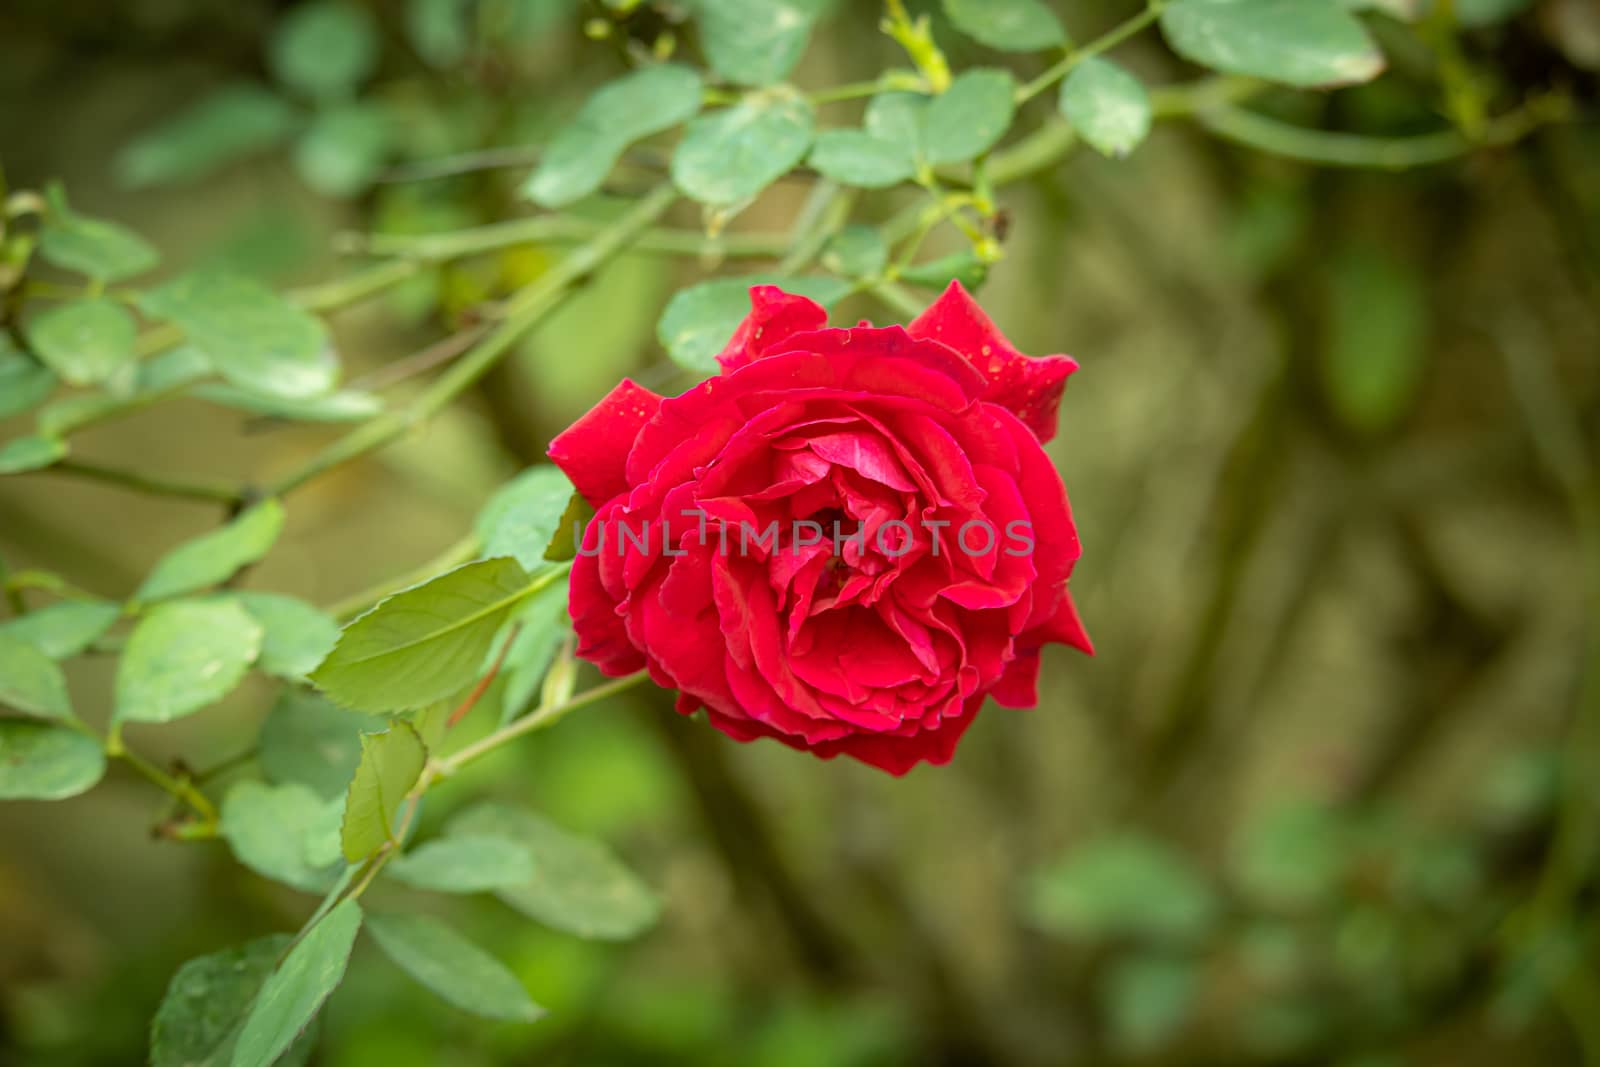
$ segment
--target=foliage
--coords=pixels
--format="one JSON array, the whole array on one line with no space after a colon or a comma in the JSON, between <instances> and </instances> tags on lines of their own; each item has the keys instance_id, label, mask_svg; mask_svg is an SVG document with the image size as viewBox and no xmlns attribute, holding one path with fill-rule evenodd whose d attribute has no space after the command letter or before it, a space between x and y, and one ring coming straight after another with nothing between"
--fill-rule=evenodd
<instances>
[{"instance_id":1,"label":"foliage","mask_svg":"<svg viewBox=\"0 0 1600 1067\"><path fill-rule=\"evenodd\" d=\"M580 680L562 595L583 510L565 476L522 450L522 469L482 495L443 555L336 604L255 585L359 486L340 480L352 463L402 452L425 423L448 424L469 396L512 442L504 382L542 344L531 404L568 364L606 357L590 339L639 301L607 281L645 256L684 257L697 271L647 310L677 380L707 377L757 283L907 317L954 277L975 288L1006 260L1031 181L1064 173L1079 141L1126 168L1159 151L1162 125L1245 147L1225 165L1255 175L1229 272L1266 274L1308 221L1272 191L1308 164L1368 171L1471 166L1578 117L1581 94L1524 83L1492 61L1517 5L1286 0L1152 0L1144 6L963 0L861 13L817 0L562 3L414 0L394 19L387 6L317 0L286 6L240 69L122 147L113 169L130 188L194 187L243 164L263 171L281 156L305 184L370 226L340 242L361 263L319 284L284 290L247 269L160 252L138 227L84 213L58 184L0 191L0 476L89 481L215 512L119 586L74 574L72 550L34 570L0 571L9 611L0 632L0 799L59 802L92 791L121 766L165 796L155 836L198 849L220 840L257 894L298 894L263 913L287 929L228 948L211 944L172 975L149 1032L152 1065L307 1063L325 1002L339 990L363 932L397 970L456 1009L503 1022L559 1027L563 1009L629 1014L628 989L604 990L576 949L525 931L483 948L428 910L487 894L520 917L582 941L626 942L657 924L667 881L715 899L731 891L689 859L652 861L649 880L565 820L599 831L649 772L585 772L561 821L496 796L464 773L524 737L647 679ZM1580 959L1547 946L1593 935L1579 902L1592 888L1594 816L1578 782L1594 762L1583 752L1511 769L1474 832L1385 820L1374 804L1282 804L1238 834L1219 873L1147 827L1075 834L1075 846L1020 873L1014 919L1087 961L1062 984L1075 999L1070 1039L1115 1059L1173 1058L1210 998L1243 987L1260 1009L1224 1019L1214 1060L1354 1055L1377 1049L1487 958L1504 1017L1559 1003L1582 1034L1589 976ZM1319 414L1352 449L1381 449L1414 417L1430 375L1430 277L1338 234L1320 291L1326 335L1311 355ZM99 458L89 430L153 416L162 439L181 443L226 411L321 444L280 448L249 477L193 478ZM696 781L721 848L743 850L824 993L843 975L824 923L769 844L740 842L753 818L734 779ZM1517 378L1547 475L1570 499L1590 571L1597 552L1590 426L1568 411L1547 367ZM1215 634L1201 637L1153 727L1147 792L1192 739L1185 718L1217 688ZM826 1062L881 1062L881 1034L910 1029L821 1000L795 1027ZM358 306L431 331L424 348L358 375L348 355ZM1482 888L1503 841L1537 823L1559 838L1532 891ZM215 772L153 755L193 717L249 758ZM714 1017L698 1039L690 989L652 1038L702 1052L741 1027ZM930 965L931 1046L984 1008L943 1004L962 988ZM516 100L541 64L561 67L557 106L527 123ZM533 943L573 993L546 1013L525 988ZM847 41L859 81L820 84L814 52ZM1227 559L1200 628L1227 623L1237 573ZM111 664L107 706L82 700L84 663ZM561 66L582 29L602 71ZM1587 663L1577 730L1592 730L1595 655ZM1029 1062L980 1021L984 1056ZM1140 295L1140 307L1213 297L1200 292ZM574 328L560 317L592 297L605 306ZM259 722L232 712L250 700L271 705ZM780 1019L765 1042L792 1050ZM1246 549L1260 531L1224 529ZM910 908L882 921L917 928ZM527 793L520 771L500 792Z\"/></svg>"}]
</instances>

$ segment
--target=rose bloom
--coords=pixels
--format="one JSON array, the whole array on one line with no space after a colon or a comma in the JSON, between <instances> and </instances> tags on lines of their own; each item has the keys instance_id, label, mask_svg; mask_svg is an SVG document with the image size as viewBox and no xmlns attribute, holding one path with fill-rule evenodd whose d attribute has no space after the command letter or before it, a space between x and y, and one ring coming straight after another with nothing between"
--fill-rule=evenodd
<instances>
[{"instance_id":1,"label":"rose bloom","mask_svg":"<svg viewBox=\"0 0 1600 1067\"><path fill-rule=\"evenodd\" d=\"M549 454L596 510L571 573L570 603L580 654L611 676L647 668L658 685L679 690L679 712L705 710L712 726L740 741L769 737L826 758L846 754L899 775L920 762L946 763L987 696L1008 707L1034 706L1041 647L1055 641L1093 652L1067 588L1080 548L1062 481L1040 445L1052 437L1063 384L1078 364L1066 356L1030 358L1015 350L958 282L908 327L829 329L821 306L771 286L752 289L752 310L719 358L722 374L668 399L626 380L551 444Z\"/></svg>"}]
</instances>

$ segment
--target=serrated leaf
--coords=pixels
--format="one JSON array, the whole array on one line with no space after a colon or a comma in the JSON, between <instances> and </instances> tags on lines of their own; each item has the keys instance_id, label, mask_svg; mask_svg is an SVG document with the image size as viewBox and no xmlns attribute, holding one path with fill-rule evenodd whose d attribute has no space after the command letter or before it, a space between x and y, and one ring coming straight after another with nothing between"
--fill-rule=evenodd
<instances>
[{"instance_id":1,"label":"serrated leaf","mask_svg":"<svg viewBox=\"0 0 1600 1067\"><path fill-rule=\"evenodd\" d=\"M376 69L380 51L377 30L373 17L363 8L336 0L305 4L290 10L273 30L268 47L268 62L275 76L287 87L314 98L350 96Z\"/></svg>"},{"instance_id":2,"label":"serrated leaf","mask_svg":"<svg viewBox=\"0 0 1600 1067\"><path fill-rule=\"evenodd\" d=\"M211 271L187 273L141 295L140 308L154 318L168 320L184 332L190 344L207 356L223 377L240 388L270 396L295 398L325 393L335 386L339 367L325 326L319 319L255 280L228 271Z\"/></svg>"},{"instance_id":3,"label":"serrated leaf","mask_svg":"<svg viewBox=\"0 0 1600 1067\"><path fill-rule=\"evenodd\" d=\"M134 628L119 662L115 681L115 722L165 722L187 716L225 696L236 686L259 652L262 635L261 626L232 600L173 601L153 607Z\"/></svg>"},{"instance_id":4,"label":"serrated leaf","mask_svg":"<svg viewBox=\"0 0 1600 1067\"><path fill-rule=\"evenodd\" d=\"M751 311L749 291L753 285L772 284L827 305L841 299L849 290L849 284L838 279L822 277L802 277L762 274L711 280L679 291L668 303L657 326L658 338L674 362L698 374L707 375L717 373L716 357L726 345L738 325Z\"/></svg>"},{"instance_id":5,"label":"serrated leaf","mask_svg":"<svg viewBox=\"0 0 1600 1067\"><path fill-rule=\"evenodd\" d=\"M1160 19L1162 31L1172 49L1189 61L1226 73L1252 76L1299 87L1323 87L1358 83L1374 79L1384 68L1384 58L1357 18L1333 0L1176 0L1165 8Z\"/></svg>"},{"instance_id":6,"label":"serrated leaf","mask_svg":"<svg viewBox=\"0 0 1600 1067\"><path fill-rule=\"evenodd\" d=\"M349 198L365 191L382 170L389 156L394 140L393 121L381 107L362 103L352 103L329 108L318 113L296 142L292 156L297 172L313 190L328 197Z\"/></svg>"},{"instance_id":7,"label":"serrated leaf","mask_svg":"<svg viewBox=\"0 0 1600 1067\"><path fill-rule=\"evenodd\" d=\"M0 636L31 645L53 660L65 659L77 655L108 630L121 614L121 608L113 603L97 600L64 600L31 611L24 615L0 624Z\"/></svg>"},{"instance_id":8,"label":"serrated leaf","mask_svg":"<svg viewBox=\"0 0 1600 1067\"><path fill-rule=\"evenodd\" d=\"M1042 50L1066 45L1066 34L1057 16L1040 0L943 0L944 11L951 21L961 32L983 44L998 50L1022 52Z\"/></svg>"},{"instance_id":9,"label":"serrated leaf","mask_svg":"<svg viewBox=\"0 0 1600 1067\"><path fill-rule=\"evenodd\" d=\"M526 470L499 489L476 518L475 532L487 557L510 556L530 572L542 566L545 552L557 531L560 520L574 491L572 483L560 469L550 465L537 465Z\"/></svg>"},{"instance_id":10,"label":"serrated leaf","mask_svg":"<svg viewBox=\"0 0 1600 1067\"><path fill-rule=\"evenodd\" d=\"M295 398L268 396L223 384L206 384L191 390L191 395L209 402L266 416L300 421L332 423L362 421L382 412L384 406L381 398L374 394L355 390L343 390L324 395Z\"/></svg>"},{"instance_id":11,"label":"serrated leaf","mask_svg":"<svg viewBox=\"0 0 1600 1067\"><path fill-rule=\"evenodd\" d=\"M259 85L245 84L223 88L205 97L164 124L140 136L119 154L115 167L122 183L137 187L195 180L231 163L266 151L283 142L295 125L295 113L286 101Z\"/></svg>"},{"instance_id":12,"label":"serrated leaf","mask_svg":"<svg viewBox=\"0 0 1600 1067\"><path fill-rule=\"evenodd\" d=\"M1033 921L1044 930L1078 940L1093 941L1123 937L1143 937L1154 941L1187 943L1202 937L1218 917L1216 894L1184 857L1159 840L1128 832L1087 841L1035 879L1029 909Z\"/></svg>"},{"instance_id":13,"label":"serrated leaf","mask_svg":"<svg viewBox=\"0 0 1600 1067\"><path fill-rule=\"evenodd\" d=\"M829 239L822 252L822 264L831 271L852 278L872 278L882 273L888 263L888 248L880 232L874 227L861 224L852 224L842 228Z\"/></svg>"},{"instance_id":14,"label":"serrated leaf","mask_svg":"<svg viewBox=\"0 0 1600 1067\"><path fill-rule=\"evenodd\" d=\"M338 875L329 864L339 859L336 846L331 856L318 854L316 843L320 837L337 838L340 806L336 797L332 802L301 783L270 785L254 781L242 781L231 787L222 805L220 832L239 862L262 876L311 894L326 893Z\"/></svg>"},{"instance_id":15,"label":"serrated leaf","mask_svg":"<svg viewBox=\"0 0 1600 1067\"><path fill-rule=\"evenodd\" d=\"M34 316L24 329L28 344L41 361L69 384L84 386L107 381L134 358L137 326L131 312L110 298L99 297L74 300L54 306Z\"/></svg>"},{"instance_id":16,"label":"serrated leaf","mask_svg":"<svg viewBox=\"0 0 1600 1067\"><path fill-rule=\"evenodd\" d=\"M0 475L24 473L49 467L67 454L68 449L66 443L58 438L38 435L29 435L13 439L0 446Z\"/></svg>"},{"instance_id":17,"label":"serrated leaf","mask_svg":"<svg viewBox=\"0 0 1600 1067\"><path fill-rule=\"evenodd\" d=\"M137 233L117 223L80 215L71 210L59 185L54 185L47 191L51 210L44 217L39 233L39 254L52 265L105 282L116 282L149 270L159 262L159 254L153 246Z\"/></svg>"},{"instance_id":18,"label":"serrated leaf","mask_svg":"<svg viewBox=\"0 0 1600 1067\"><path fill-rule=\"evenodd\" d=\"M635 71L599 88L584 104L575 119L557 132L544 151L540 164L524 187L523 194L545 207L561 207L597 191L629 144L676 126L697 114L701 106L702 84L698 72L678 64L664 64Z\"/></svg>"},{"instance_id":19,"label":"serrated leaf","mask_svg":"<svg viewBox=\"0 0 1600 1067\"><path fill-rule=\"evenodd\" d=\"M48 719L65 720L73 718L65 678L57 664L38 648L4 632L0 632L0 707L9 707L28 714Z\"/></svg>"},{"instance_id":20,"label":"serrated leaf","mask_svg":"<svg viewBox=\"0 0 1600 1067\"><path fill-rule=\"evenodd\" d=\"M381 846L396 839L396 817L410 789L416 784L426 761L426 749L412 724L401 721L385 732L361 735L362 754L347 796L341 838L343 855L350 863L356 863L377 852Z\"/></svg>"},{"instance_id":21,"label":"serrated leaf","mask_svg":"<svg viewBox=\"0 0 1600 1067\"><path fill-rule=\"evenodd\" d=\"M980 68L966 71L956 77L945 92L931 99L921 115L920 138L923 155L929 163L936 165L963 162L974 158L992 148L1007 131L1014 115L1016 84L1010 73L1004 70Z\"/></svg>"},{"instance_id":22,"label":"serrated leaf","mask_svg":"<svg viewBox=\"0 0 1600 1067\"><path fill-rule=\"evenodd\" d=\"M516 604L528 594L529 576L514 559L498 558L470 563L390 597L346 627L332 653L311 675L311 680L336 701L347 706L372 711L412 710L439 701L465 688L477 678L495 636Z\"/></svg>"},{"instance_id":23,"label":"serrated leaf","mask_svg":"<svg viewBox=\"0 0 1600 1067\"><path fill-rule=\"evenodd\" d=\"M151 1026L150 1067L226 1067L231 1063L236 1039L253 1000L292 938L285 934L273 934L240 946L187 961L173 976ZM278 1060L275 1067L299 1067L309 1056L311 1042L303 1038Z\"/></svg>"},{"instance_id":24,"label":"serrated leaf","mask_svg":"<svg viewBox=\"0 0 1600 1067\"><path fill-rule=\"evenodd\" d=\"M51 370L14 345L8 333L0 332L0 419L29 410L46 400L54 390L57 379Z\"/></svg>"},{"instance_id":25,"label":"serrated leaf","mask_svg":"<svg viewBox=\"0 0 1600 1067\"><path fill-rule=\"evenodd\" d=\"M135 593L135 600L146 602L178 596L223 582L241 568L263 558L275 542L282 528L285 513L277 498L270 498L247 509L230 522L173 549L157 563Z\"/></svg>"},{"instance_id":26,"label":"serrated leaf","mask_svg":"<svg viewBox=\"0 0 1600 1067\"><path fill-rule=\"evenodd\" d=\"M807 162L815 170L838 183L863 188L885 188L907 180L916 173L915 156L901 145L876 138L863 130L845 129L832 129L819 132Z\"/></svg>"},{"instance_id":27,"label":"serrated leaf","mask_svg":"<svg viewBox=\"0 0 1600 1067\"><path fill-rule=\"evenodd\" d=\"M442 892L467 894L493 891L525 884L533 880L535 873L533 861L525 847L507 838L488 836L463 836L438 839L424 844L391 862L387 870L392 877L414 888Z\"/></svg>"},{"instance_id":28,"label":"serrated leaf","mask_svg":"<svg viewBox=\"0 0 1600 1067\"><path fill-rule=\"evenodd\" d=\"M1148 94L1138 79L1114 62L1098 57L1091 57L1082 61L1062 83L1058 103L1061 113L1087 143L1103 154L1112 157L1124 157L1142 142L1150 130L1152 113Z\"/></svg>"},{"instance_id":29,"label":"serrated leaf","mask_svg":"<svg viewBox=\"0 0 1600 1067\"><path fill-rule=\"evenodd\" d=\"M799 163L812 143L813 111L804 98L788 94L749 97L737 105L699 116L690 122L670 164L673 181L686 196L710 206L729 206L748 201Z\"/></svg>"},{"instance_id":30,"label":"serrated leaf","mask_svg":"<svg viewBox=\"0 0 1600 1067\"><path fill-rule=\"evenodd\" d=\"M794 67L802 55L818 12L816 0L692 0L698 19L702 45L711 68L725 80L742 85L763 86L782 81Z\"/></svg>"},{"instance_id":31,"label":"serrated leaf","mask_svg":"<svg viewBox=\"0 0 1600 1067\"><path fill-rule=\"evenodd\" d=\"M586 938L617 940L633 937L657 921L660 905L656 896L602 844L575 836L532 813L488 802L461 812L448 823L445 834L452 837L496 836L508 838L525 846L534 860L535 878L522 886L500 890L497 895L513 908L552 927Z\"/></svg>"},{"instance_id":32,"label":"serrated leaf","mask_svg":"<svg viewBox=\"0 0 1600 1067\"><path fill-rule=\"evenodd\" d=\"M230 1067L270 1067L314 1019L321 1006L343 978L349 956L362 921L360 905L353 899L339 904L313 926L261 986L237 1041Z\"/></svg>"},{"instance_id":33,"label":"serrated leaf","mask_svg":"<svg viewBox=\"0 0 1600 1067\"><path fill-rule=\"evenodd\" d=\"M370 916L366 929L386 955L407 974L454 1006L487 1018L532 1023L545 1013L533 1002L516 976L497 960L437 920L423 915L388 914Z\"/></svg>"},{"instance_id":34,"label":"serrated leaf","mask_svg":"<svg viewBox=\"0 0 1600 1067\"><path fill-rule=\"evenodd\" d=\"M78 795L92 788L104 775L107 762L100 743L93 737L66 726L20 719L0 719L0 800L60 800Z\"/></svg>"},{"instance_id":35,"label":"serrated leaf","mask_svg":"<svg viewBox=\"0 0 1600 1067\"><path fill-rule=\"evenodd\" d=\"M262 772L270 781L280 784L294 782L308 786L323 798L344 797L360 761L362 732L375 732L385 727L387 720L343 709L314 693L290 687L284 689L264 720L260 733L258 761Z\"/></svg>"},{"instance_id":36,"label":"serrated leaf","mask_svg":"<svg viewBox=\"0 0 1600 1067\"><path fill-rule=\"evenodd\" d=\"M235 598L263 628L263 641L257 665L265 672L292 681L302 680L322 661L338 641L339 626L329 615L312 605L296 598L279 594L245 591L235 594Z\"/></svg>"}]
</instances>

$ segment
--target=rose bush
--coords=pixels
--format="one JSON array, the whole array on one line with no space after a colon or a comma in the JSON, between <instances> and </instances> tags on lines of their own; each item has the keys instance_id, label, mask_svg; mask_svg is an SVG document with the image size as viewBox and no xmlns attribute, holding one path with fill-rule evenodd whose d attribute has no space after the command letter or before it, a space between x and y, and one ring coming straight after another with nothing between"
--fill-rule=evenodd
<instances>
[{"instance_id":1,"label":"rose bush","mask_svg":"<svg viewBox=\"0 0 1600 1067\"><path fill-rule=\"evenodd\" d=\"M1040 445L1052 437L1062 388L1078 364L1067 356L1027 357L1013 347L957 282L909 326L829 328L820 305L770 286L752 289L753 309L719 357L722 374L668 399L626 380L550 445L549 454L596 510L573 570L569 598L581 655L612 676L647 668L660 685L678 689L681 713L705 709L712 725L739 741L768 736L828 758L842 753L900 775L921 761L946 763L987 695L1010 708L1035 705L1040 649L1053 641L1092 651L1067 587L1080 550L1063 483Z\"/></svg>"}]
</instances>

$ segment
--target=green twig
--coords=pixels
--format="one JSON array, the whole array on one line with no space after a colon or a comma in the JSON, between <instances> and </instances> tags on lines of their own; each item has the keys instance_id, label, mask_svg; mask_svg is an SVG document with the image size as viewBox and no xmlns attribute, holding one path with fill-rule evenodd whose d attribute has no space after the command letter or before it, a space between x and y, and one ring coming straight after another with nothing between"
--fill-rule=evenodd
<instances>
[{"instance_id":1,"label":"green twig","mask_svg":"<svg viewBox=\"0 0 1600 1067\"><path fill-rule=\"evenodd\" d=\"M569 243L590 240L606 228L604 223L578 218L542 215L453 231L422 235L345 233L336 241L340 251L439 262L531 243ZM781 256L789 245L789 235L780 233L735 233L711 238L698 231L650 228L639 232L629 248L634 252L688 256L716 255L740 258L765 258Z\"/></svg>"},{"instance_id":2,"label":"green twig","mask_svg":"<svg viewBox=\"0 0 1600 1067\"><path fill-rule=\"evenodd\" d=\"M347 434L271 487L271 495L283 495L335 467L384 447L452 402L462 392L474 384L538 323L559 305L570 289L627 247L635 236L663 215L677 197L671 186L664 183L639 201L629 211L509 300L499 325L436 380L407 407L380 415Z\"/></svg>"},{"instance_id":3,"label":"green twig","mask_svg":"<svg viewBox=\"0 0 1600 1067\"><path fill-rule=\"evenodd\" d=\"M40 474L56 473L69 475L152 495L216 502L231 507L238 507L249 499L248 492L220 482L182 481L79 460L63 459L36 472Z\"/></svg>"},{"instance_id":4,"label":"green twig","mask_svg":"<svg viewBox=\"0 0 1600 1067\"><path fill-rule=\"evenodd\" d=\"M1016 97L1018 104L1023 103L1045 91L1068 74L1083 61L1113 48L1146 28L1158 19L1165 4L1165 0L1151 0L1147 7L1103 35L1082 46L1069 50L1064 57L1038 77L1018 89Z\"/></svg>"}]
</instances>

